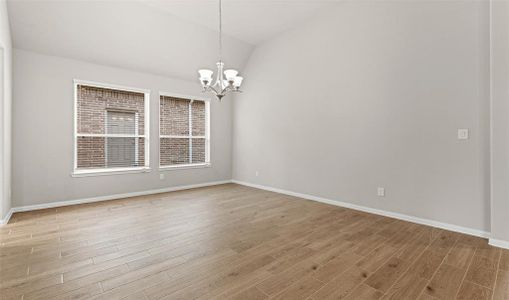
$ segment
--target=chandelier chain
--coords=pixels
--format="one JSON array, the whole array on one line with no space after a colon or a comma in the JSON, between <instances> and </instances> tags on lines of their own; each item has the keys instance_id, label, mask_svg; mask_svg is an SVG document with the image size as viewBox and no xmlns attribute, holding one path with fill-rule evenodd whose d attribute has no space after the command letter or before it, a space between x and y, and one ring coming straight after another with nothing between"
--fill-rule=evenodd
<instances>
[{"instance_id":1,"label":"chandelier chain","mask_svg":"<svg viewBox=\"0 0 509 300\"><path fill-rule=\"evenodd\" d=\"M219 0L219 61L222 61L222 0Z\"/></svg>"}]
</instances>

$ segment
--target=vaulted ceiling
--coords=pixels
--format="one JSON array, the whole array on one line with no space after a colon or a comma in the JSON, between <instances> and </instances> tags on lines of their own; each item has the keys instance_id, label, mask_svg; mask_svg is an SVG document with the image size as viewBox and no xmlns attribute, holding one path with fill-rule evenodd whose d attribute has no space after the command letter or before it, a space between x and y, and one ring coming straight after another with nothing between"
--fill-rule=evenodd
<instances>
[{"instance_id":1,"label":"vaulted ceiling","mask_svg":"<svg viewBox=\"0 0 509 300\"><path fill-rule=\"evenodd\" d=\"M223 0L223 30L231 36L248 43L256 45L281 33L311 18L319 12L340 2L336 0ZM218 26L218 0L139 0L147 4L194 23L203 25L210 29L217 30Z\"/></svg>"},{"instance_id":2,"label":"vaulted ceiling","mask_svg":"<svg viewBox=\"0 0 509 300\"><path fill-rule=\"evenodd\" d=\"M217 43L218 5L217 0L134 0L84 1L40 0L36 1L8 0L8 9L14 47L46 54L82 60L96 63L189 80L196 80L196 70L203 67L214 68L218 57ZM260 43L311 18L321 10L337 3L336 1L290 0L276 1L260 0L223 0L224 43L224 60L228 67L241 69L255 46Z\"/></svg>"}]
</instances>

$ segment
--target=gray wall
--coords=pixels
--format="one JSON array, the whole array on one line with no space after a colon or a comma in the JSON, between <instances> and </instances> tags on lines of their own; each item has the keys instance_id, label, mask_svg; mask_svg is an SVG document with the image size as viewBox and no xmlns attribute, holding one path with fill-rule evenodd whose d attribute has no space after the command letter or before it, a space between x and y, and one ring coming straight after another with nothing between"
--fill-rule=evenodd
<instances>
[{"instance_id":1,"label":"gray wall","mask_svg":"<svg viewBox=\"0 0 509 300\"><path fill-rule=\"evenodd\" d=\"M491 222L492 230L492 238L509 242L509 90L508 86L509 80L509 2L503 1L493 1L492 12L492 96L492 134L493 138L492 145L492 218Z\"/></svg>"},{"instance_id":2,"label":"gray wall","mask_svg":"<svg viewBox=\"0 0 509 300\"><path fill-rule=\"evenodd\" d=\"M365 206L439 221L484 231L490 231L489 165L489 5L483 1L435 1L391 2L347 2L311 22L263 44L254 50L243 73L245 77L244 94L236 96L234 104L234 132L233 179L344 201ZM470 128L470 140L457 140L457 128ZM386 187L386 198L376 197L377 186Z\"/></svg>"},{"instance_id":3,"label":"gray wall","mask_svg":"<svg viewBox=\"0 0 509 300\"><path fill-rule=\"evenodd\" d=\"M0 72L2 72L0 78L3 82L0 88L0 120L0 221L6 216L11 206L11 129L12 77L12 49L8 15L5 1L0 1L0 47L3 53L3 62L0 62Z\"/></svg>"},{"instance_id":4,"label":"gray wall","mask_svg":"<svg viewBox=\"0 0 509 300\"><path fill-rule=\"evenodd\" d=\"M221 103L211 101L211 168L165 171L166 179L160 180L158 166L158 91L162 91L188 95L201 95L200 88L197 83L178 80L56 57L43 55L16 49L14 55L13 157L13 207L141 191L176 186L231 179L231 101L227 98ZM151 118L150 145L150 163L153 170L149 173L129 174L75 178L71 177L73 162L73 79L79 79L148 89L152 91L150 99Z\"/></svg>"}]
</instances>

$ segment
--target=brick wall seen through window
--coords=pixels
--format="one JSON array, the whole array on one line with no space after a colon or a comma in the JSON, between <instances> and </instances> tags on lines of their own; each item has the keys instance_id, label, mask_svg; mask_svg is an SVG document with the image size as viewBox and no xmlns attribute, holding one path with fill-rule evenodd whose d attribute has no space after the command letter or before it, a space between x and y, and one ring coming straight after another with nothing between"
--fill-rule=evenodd
<instances>
[{"instance_id":1,"label":"brick wall seen through window","mask_svg":"<svg viewBox=\"0 0 509 300\"><path fill-rule=\"evenodd\" d=\"M75 136L76 158L75 167L76 171L85 170L127 168L147 166L146 152L146 126L145 121L147 113L145 100L147 96L145 93L98 87L92 85L76 84L76 129Z\"/></svg>"},{"instance_id":2,"label":"brick wall seen through window","mask_svg":"<svg viewBox=\"0 0 509 300\"><path fill-rule=\"evenodd\" d=\"M207 124L208 118L208 103L204 101L166 96L160 96L160 166L170 166L209 163L208 154L209 141Z\"/></svg>"}]
</instances>

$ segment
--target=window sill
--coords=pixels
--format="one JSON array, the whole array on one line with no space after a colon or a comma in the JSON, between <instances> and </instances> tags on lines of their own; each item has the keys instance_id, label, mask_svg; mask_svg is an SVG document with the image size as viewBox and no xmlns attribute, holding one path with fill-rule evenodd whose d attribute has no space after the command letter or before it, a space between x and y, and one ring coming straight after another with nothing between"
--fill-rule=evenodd
<instances>
[{"instance_id":1,"label":"window sill","mask_svg":"<svg viewBox=\"0 0 509 300\"><path fill-rule=\"evenodd\" d=\"M125 174L142 173L146 173L151 171L152 170L148 167L136 167L132 168L117 168L105 169L83 170L76 170L70 175L73 177L86 177L94 176L117 175Z\"/></svg>"},{"instance_id":2,"label":"window sill","mask_svg":"<svg viewBox=\"0 0 509 300\"><path fill-rule=\"evenodd\" d=\"M208 168L212 167L210 163L200 163L198 164L184 164L180 165L164 166L160 166L159 169L161 171L167 171L176 170L189 169Z\"/></svg>"}]
</instances>

